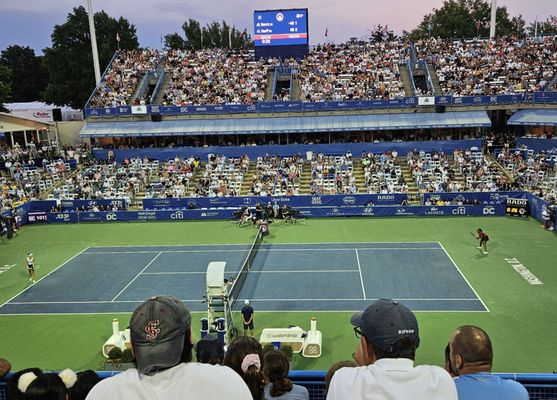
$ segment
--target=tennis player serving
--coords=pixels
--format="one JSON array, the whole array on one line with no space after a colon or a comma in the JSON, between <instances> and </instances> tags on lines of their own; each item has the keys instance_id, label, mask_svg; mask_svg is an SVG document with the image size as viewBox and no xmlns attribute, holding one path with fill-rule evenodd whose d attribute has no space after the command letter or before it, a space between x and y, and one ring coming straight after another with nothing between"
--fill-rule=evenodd
<instances>
[{"instance_id":1,"label":"tennis player serving","mask_svg":"<svg viewBox=\"0 0 557 400\"><path fill-rule=\"evenodd\" d=\"M486 255L488 254L487 245L488 240L489 242L489 237L481 228L477 228L477 237L480 241L478 249L483 251L483 254Z\"/></svg>"}]
</instances>

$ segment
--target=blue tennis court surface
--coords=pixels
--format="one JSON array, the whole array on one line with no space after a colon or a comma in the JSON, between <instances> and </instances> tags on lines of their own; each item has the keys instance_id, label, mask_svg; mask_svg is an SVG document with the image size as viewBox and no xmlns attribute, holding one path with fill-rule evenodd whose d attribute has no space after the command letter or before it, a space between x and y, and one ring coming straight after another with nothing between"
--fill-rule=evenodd
<instances>
[{"instance_id":1,"label":"blue tennis court surface","mask_svg":"<svg viewBox=\"0 0 557 400\"><path fill-rule=\"evenodd\" d=\"M396 298L415 311L489 311L439 242L421 242L416 243L346 243L324 244L262 244L239 295L239 304L249 298L257 311L359 311L377 298ZM210 246L97 247L85 249L51 273L41 279L0 307L0 314L69 313L98 313L131 312L148 297L160 294L171 295L182 299L192 311L206 311L206 304L202 303L205 292L206 268L210 261L227 261L225 278L235 278L251 246L243 245L216 245Z\"/></svg>"}]
</instances>

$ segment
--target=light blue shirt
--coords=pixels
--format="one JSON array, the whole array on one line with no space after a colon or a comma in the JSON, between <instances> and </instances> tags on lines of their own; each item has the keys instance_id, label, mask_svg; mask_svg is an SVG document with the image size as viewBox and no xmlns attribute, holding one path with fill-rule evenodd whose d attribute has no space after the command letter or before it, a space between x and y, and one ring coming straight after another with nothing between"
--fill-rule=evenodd
<instances>
[{"instance_id":1,"label":"light blue shirt","mask_svg":"<svg viewBox=\"0 0 557 400\"><path fill-rule=\"evenodd\" d=\"M508 379L504 379L490 373L483 373L467 374L454 378L459 400L475 400L479 399L492 400L528 400L529 396L527 390L518 382Z\"/></svg>"},{"instance_id":2,"label":"light blue shirt","mask_svg":"<svg viewBox=\"0 0 557 400\"><path fill-rule=\"evenodd\" d=\"M270 393L271 387L272 389L272 384L267 384L264 389L264 399L267 400L279 399L284 400L309 400L309 395L308 391L305 387L298 385L294 384L292 390L282 395L277 397L273 397Z\"/></svg>"}]
</instances>

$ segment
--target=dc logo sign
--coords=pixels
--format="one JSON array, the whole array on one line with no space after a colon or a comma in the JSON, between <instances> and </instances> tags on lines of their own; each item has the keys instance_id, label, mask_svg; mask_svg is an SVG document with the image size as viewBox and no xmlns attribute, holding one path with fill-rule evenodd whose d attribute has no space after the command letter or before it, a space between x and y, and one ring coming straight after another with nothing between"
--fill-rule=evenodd
<instances>
[{"instance_id":1,"label":"dc logo sign","mask_svg":"<svg viewBox=\"0 0 557 400\"><path fill-rule=\"evenodd\" d=\"M117 215L114 213L110 213L106 214L106 220L109 221L116 221L117 219Z\"/></svg>"},{"instance_id":2,"label":"dc logo sign","mask_svg":"<svg viewBox=\"0 0 557 400\"><path fill-rule=\"evenodd\" d=\"M495 213L495 208L493 207L484 207L483 210L483 215L494 215Z\"/></svg>"}]
</instances>

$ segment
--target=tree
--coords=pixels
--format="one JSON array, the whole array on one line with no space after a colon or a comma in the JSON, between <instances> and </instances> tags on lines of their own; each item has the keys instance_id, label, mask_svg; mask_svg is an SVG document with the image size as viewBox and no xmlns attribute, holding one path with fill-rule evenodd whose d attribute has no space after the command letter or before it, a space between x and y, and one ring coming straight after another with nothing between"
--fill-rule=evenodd
<instances>
[{"instance_id":1,"label":"tree","mask_svg":"<svg viewBox=\"0 0 557 400\"><path fill-rule=\"evenodd\" d=\"M414 39L425 38L429 37L452 38L489 37L491 10L491 4L484 0L445 0L440 9L433 9L433 12L424 16L421 22L416 29L412 31L411 36ZM497 27L497 36L516 36L520 37L524 36L524 27L525 23L521 16L510 19L507 9L504 5L503 7L497 7L496 15Z\"/></svg>"},{"instance_id":2,"label":"tree","mask_svg":"<svg viewBox=\"0 0 557 400\"><path fill-rule=\"evenodd\" d=\"M10 69L6 66L0 64L0 112L7 112L8 110L4 107L4 103L10 102L11 88L11 73Z\"/></svg>"},{"instance_id":3,"label":"tree","mask_svg":"<svg viewBox=\"0 0 557 400\"><path fill-rule=\"evenodd\" d=\"M66 22L60 25L55 25L52 35L52 47L44 49L45 56L45 63L48 69L49 79L48 85L42 96L45 101L59 105L69 105L75 108L82 108L95 88L95 81L87 11L83 6L73 8L73 13L69 13ZM139 45L137 38L135 26L122 17L117 20L109 16L102 10L94 15L100 67L102 72L107 66L118 48L117 33L120 38L119 49L137 49Z\"/></svg>"},{"instance_id":4,"label":"tree","mask_svg":"<svg viewBox=\"0 0 557 400\"><path fill-rule=\"evenodd\" d=\"M173 34L168 34L164 36L164 48L168 50L174 50L185 49L186 47L186 41L177 33L171 33Z\"/></svg>"},{"instance_id":5,"label":"tree","mask_svg":"<svg viewBox=\"0 0 557 400\"><path fill-rule=\"evenodd\" d=\"M557 16L551 16L544 21L537 22L537 36L548 35L557 35ZM529 36L534 36L536 33L536 22L532 22L527 29Z\"/></svg>"},{"instance_id":6,"label":"tree","mask_svg":"<svg viewBox=\"0 0 557 400\"><path fill-rule=\"evenodd\" d=\"M39 99L40 92L44 90L48 81L48 76L46 68L44 67L42 57L36 56L34 50L28 47L23 47L14 45L1 52L0 63L16 73L12 73L11 90L11 98L13 102L18 102L35 101Z\"/></svg>"},{"instance_id":7,"label":"tree","mask_svg":"<svg viewBox=\"0 0 557 400\"><path fill-rule=\"evenodd\" d=\"M181 25L185 35L185 39L177 33L170 34L165 36L165 48L174 49L188 49L197 50L203 48L227 48L231 44L233 48L246 48L253 47L253 42L246 29L241 32L233 26L228 25L225 21L221 23L214 21L204 27L197 21L191 18Z\"/></svg>"}]
</instances>

